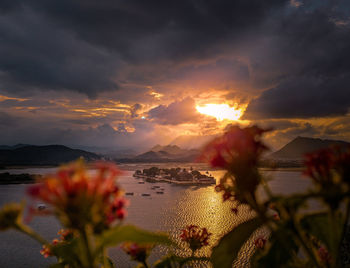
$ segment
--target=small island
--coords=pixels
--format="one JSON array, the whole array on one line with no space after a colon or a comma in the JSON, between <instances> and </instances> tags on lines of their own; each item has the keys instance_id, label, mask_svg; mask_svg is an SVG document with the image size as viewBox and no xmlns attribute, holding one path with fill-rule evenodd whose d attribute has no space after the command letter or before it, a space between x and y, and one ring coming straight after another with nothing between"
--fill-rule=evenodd
<instances>
[{"instance_id":1,"label":"small island","mask_svg":"<svg viewBox=\"0 0 350 268\"><path fill-rule=\"evenodd\" d=\"M37 177L39 177L39 175L33 175L25 173L26 174L11 174L7 172L3 172L5 173L0 173L0 184L23 184L34 183Z\"/></svg>"},{"instance_id":2,"label":"small island","mask_svg":"<svg viewBox=\"0 0 350 268\"><path fill-rule=\"evenodd\" d=\"M207 185L216 184L215 178L209 175L202 174L198 171L191 168L189 171L185 169L178 168L164 169L160 169L157 167L152 167L148 169L136 170L133 176L136 178L144 179L148 182L165 182L172 183L180 185Z\"/></svg>"}]
</instances>

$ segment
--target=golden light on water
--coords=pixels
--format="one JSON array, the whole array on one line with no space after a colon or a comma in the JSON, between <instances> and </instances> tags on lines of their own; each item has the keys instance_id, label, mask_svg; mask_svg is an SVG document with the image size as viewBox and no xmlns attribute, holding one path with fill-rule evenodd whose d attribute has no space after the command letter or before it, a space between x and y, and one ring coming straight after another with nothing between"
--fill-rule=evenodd
<instances>
[{"instance_id":1,"label":"golden light on water","mask_svg":"<svg viewBox=\"0 0 350 268\"><path fill-rule=\"evenodd\" d=\"M203 106L196 106L197 111L202 114L215 117L218 121L226 120L230 120L234 121L239 119L243 114L243 112L244 112L242 108L232 107L231 107L227 104L207 104Z\"/></svg>"}]
</instances>

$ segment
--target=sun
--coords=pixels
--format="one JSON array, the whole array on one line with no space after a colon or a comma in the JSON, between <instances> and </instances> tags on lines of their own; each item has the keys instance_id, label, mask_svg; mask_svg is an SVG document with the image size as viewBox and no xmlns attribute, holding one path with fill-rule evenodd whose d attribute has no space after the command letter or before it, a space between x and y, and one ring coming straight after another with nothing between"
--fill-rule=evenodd
<instances>
[{"instance_id":1,"label":"sun","mask_svg":"<svg viewBox=\"0 0 350 268\"><path fill-rule=\"evenodd\" d=\"M215 117L218 121L229 120L235 121L240 119L239 118L243 115L243 111L244 112L242 108L232 107L231 107L227 104L207 104L203 106L196 106L197 111L202 114Z\"/></svg>"}]
</instances>

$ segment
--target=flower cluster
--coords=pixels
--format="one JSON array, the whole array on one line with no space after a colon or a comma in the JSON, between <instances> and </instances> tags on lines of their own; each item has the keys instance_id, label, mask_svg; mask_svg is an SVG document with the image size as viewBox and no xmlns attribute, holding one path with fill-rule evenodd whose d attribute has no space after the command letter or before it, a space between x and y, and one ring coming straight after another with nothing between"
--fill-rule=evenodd
<instances>
[{"instance_id":1,"label":"flower cluster","mask_svg":"<svg viewBox=\"0 0 350 268\"><path fill-rule=\"evenodd\" d=\"M305 155L305 162L306 169L304 172L305 175L311 178L315 183L325 187L331 186L334 182L333 180L334 178L332 171L337 172L344 181L348 183L350 182L350 147L343 149L339 147L329 147L331 148L324 149L311 153Z\"/></svg>"},{"instance_id":2,"label":"flower cluster","mask_svg":"<svg viewBox=\"0 0 350 268\"><path fill-rule=\"evenodd\" d=\"M223 197L224 201L229 200L236 200L240 203L247 203L246 197L246 193L254 194L260 181L260 176L257 169L259 160L264 151L268 149L261 140L262 135L268 130L255 126L244 128L233 126L225 134L215 139L206 146L201 154L200 159L205 160L210 163L212 167L216 167L226 169L227 171L226 175L222 178L220 184L216 187L216 191L223 192Z\"/></svg>"},{"instance_id":3,"label":"flower cluster","mask_svg":"<svg viewBox=\"0 0 350 268\"><path fill-rule=\"evenodd\" d=\"M200 228L199 226L195 225L189 225L184 229L182 230L182 234L180 236L181 240L187 243L193 252L203 247L204 246L208 245L208 240L211 235L212 234L208 232L206 228Z\"/></svg>"},{"instance_id":4,"label":"flower cluster","mask_svg":"<svg viewBox=\"0 0 350 268\"><path fill-rule=\"evenodd\" d=\"M224 168L230 170L234 170L238 168L243 164L251 167L256 165L258 160L261 155L267 148L261 141L262 134L269 130L262 129L256 126L241 128L237 126L233 126L223 135L210 142L204 149L200 158L206 160L214 167Z\"/></svg>"},{"instance_id":5,"label":"flower cluster","mask_svg":"<svg viewBox=\"0 0 350 268\"><path fill-rule=\"evenodd\" d=\"M43 245L42 250L40 250L41 255L42 255L46 258L51 257L49 256L54 256L53 249L52 251L53 247L54 247L63 243L69 243L74 237L73 231L62 229L58 232L58 235L60 235L60 237L52 240L51 244Z\"/></svg>"},{"instance_id":6,"label":"flower cluster","mask_svg":"<svg viewBox=\"0 0 350 268\"><path fill-rule=\"evenodd\" d=\"M86 225L90 225L96 233L100 232L117 220L123 219L126 215L125 208L126 203L123 198L121 189L116 184L115 177L121 173L114 164L106 163L98 163L94 165L95 170L88 171L83 161L79 160L59 169L56 174L45 176L41 182L30 187L27 191L31 197L36 198L50 205L52 209L50 212L56 215L64 226L70 229L83 229Z\"/></svg>"},{"instance_id":7,"label":"flower cluster","mask_svg":"<svg viewBox=\"0 0 350 268\"><path fill-rule=\"evenodd\" d=\"M139 245L141 244L133 243L124 243L121 247L131 258L133 260L143 263L145 263L153 247L153 245L147 244Z\"/></svg>"},{"instance_id":8,"label":"flower cluster","mask_svg":"<svg viewBox=\"0 0 350 268\"><path fill-rule=\"evenodd\" d=\"M331 170L334 164L334 157L333 152L329 149L323 149L316 152L305 154L305 163L306 169L304 172L305 175L311 178L315 183L327 186L332 183L332 177Z\"/></svg>"},{"instance_id":9,"label":"flower cluster","mask_svg":"<svg viewBox=\"0 0 350 268\"><path fill-rule=\"evenodd\" d=\"M312 179L317 189L322 195L323 200L333 209L337 209L343 197L341 193L346 193L350 188L350 147L345 148L337 147L329 147L331 148L324 149L311 153L305 155L305 163L306 169L303 174Z\"/></svg>"}]
</instances>

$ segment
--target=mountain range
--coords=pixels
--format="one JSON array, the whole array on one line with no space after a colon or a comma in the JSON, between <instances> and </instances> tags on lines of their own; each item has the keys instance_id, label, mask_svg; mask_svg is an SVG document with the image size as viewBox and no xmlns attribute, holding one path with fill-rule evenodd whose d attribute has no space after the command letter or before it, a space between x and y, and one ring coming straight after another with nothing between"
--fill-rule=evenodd
<instances>
[{"instance_id":1,"label":"mountain range","mask_svg":"<svg viewBox=\"0 0 350 268\"><path fill-rule=\"evenodd\" d=\"M197 149L189 149L191 150L183 149L181 148L176 145L168 145L166 146L156 145L148 151L144 153L140 154L133 158L135 161L140 162L193 162L199 154L199 150Z\"/></svg>"},{"instance_id":2,"label":"mountain range","mask_svg":"<svg viewBox=\"0 0 350 268\"><path fill-rule=\"evenodd\" d=\"M0 146L0 166L21 165L57 165L75 160L82 157L87 161L93 161L103 159L100 155L82 150L74 149L61 145L52 145L40 146L19 144L14 146Z\"/></svg>"},{"instance_id":3,"label":"mountain range","mask_svg":"<svg viewBox=\"0 0 350 268\"><path fill-rule=\"evenodd\" d=\"M82 157L87 161L93 161L107 159L112 159L117 162L193 162L198 156L201 150L197 149L184 149L172 144L164 146L157 145L145 152L135 156L135 152L124 151L122 156L119 151L117 157L110 154L99 154L77 149L73 149L62 145L53 145L39 146L23 144L18 144L13 146L4 145L0 145L0 166L27 165L57 165L75 160ZM276 164L290 165L294 160L297 165L302 164L303 154L314 151L334 145L342 147L350 146L350 143L342 141L303 137L297 137L277 151L269 155L265 156L265 160L271 161Z\"/></svg>"}]
</instances>

